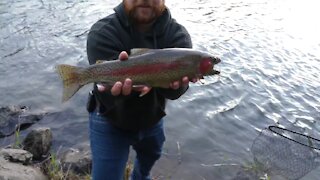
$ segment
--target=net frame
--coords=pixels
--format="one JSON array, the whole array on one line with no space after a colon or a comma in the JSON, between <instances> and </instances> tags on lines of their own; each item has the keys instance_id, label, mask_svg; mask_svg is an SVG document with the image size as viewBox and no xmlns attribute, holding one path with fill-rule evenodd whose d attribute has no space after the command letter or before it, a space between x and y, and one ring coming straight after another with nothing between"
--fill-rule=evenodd
<instances>
[{"instance_id":1,"label":"net frame","mask_svg":"<svg viewBox=\"0 0 320 180\"><path fill-rule=\"evenodd\" d=\"M278 135L283 137L287 139L295 142L301 145L306 146L313 149L318 150L320 151L320 140L316 138L310 136L297 132L287 129L277 126L269 126L268 129L272 132L278 134ZM308 145L307 145L304 143L302 143L292 138L285 136L282 134L273 130L273 128L277 129L281 129L281 130L289 132L295 134L314 140L314 141L319 143L319 147L315 147Z\"/></svg>"},{"instance_id":2,"label":"net frame","mask_svg":"<svg viewBox=\"0 0 320 180\"><path fill-rule=\"evenodd\" d=\"M290 180L294 180L299 179L307 174L316 168L320 165L320 140L314 137L309 136L305 134L277 126L269 126L261 131L258 137L256 137L250 149L253 154L254 160L254 164L257 166L260 173L265 173L269 175L280 175L280 176Z\"/></svg>"}]
</instances>

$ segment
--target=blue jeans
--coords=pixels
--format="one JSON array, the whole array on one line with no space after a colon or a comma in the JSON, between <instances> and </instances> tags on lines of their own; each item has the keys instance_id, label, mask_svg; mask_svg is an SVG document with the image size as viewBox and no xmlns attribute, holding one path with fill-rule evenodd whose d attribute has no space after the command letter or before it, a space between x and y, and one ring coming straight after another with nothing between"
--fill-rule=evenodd
<instances>
[{"instance_id":1,"label":"blue jeans","mask_svg":"<svg viewBox=\"0 0 320 180\"><path fill-rule=\"evenodd\" d=\"M148 129L134 133L119 129L110 124L104 116L100 115L96 112L89 113L90 140L92 155L92 180L123 180L124 172L128 158L130 146L136 151L136 156L133 171L131 177L132 180L151 180L150 173L152 167L156 161L160 158L163 144L165 140L163 125L163 120L162 120L154 126Z\"/></svg>"}]
</instances>

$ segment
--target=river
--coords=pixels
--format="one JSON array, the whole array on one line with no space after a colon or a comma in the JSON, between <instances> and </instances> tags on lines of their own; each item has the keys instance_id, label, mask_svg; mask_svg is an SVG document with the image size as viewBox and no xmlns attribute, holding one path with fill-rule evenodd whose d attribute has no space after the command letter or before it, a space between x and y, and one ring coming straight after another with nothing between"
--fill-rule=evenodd
<instances>
[{"instance_id":1,"label":"river","mask_svg":"<svg viewBox=\"0 0 320 180\"><path fill-rule=\"evenodd\" d=\"M231 172L236 172L234 164L249 165L253 158L250 148L260 131L269 126L277 124L289 129L297 129L316 138L320 138L320 25L318 8L320 4L317 0L214 0L174 0L166 2L174 18L188 29L193 41L194 49L207 51L220 57L222 61L217 67L221 72L220 76L206 78L204 83L192 84L188 92L179 99L168 103L165 121L166 139L163 156L153 170L154 175L160 179L228 179ZM43 120L31 127L48 126L54 131L54 149L71 147L88 143L88 115L84 108L91 85L82 89L67 103L61 104L62 84L55 70L55 65L63 63L82 66L87 65L86 46L86 36L92 24L111 13L113 9L120 1L102 0L68 0L64 1L54 0L31 0L27 2L20 0L1 0L0 5L0 107L15 104L27 105L33 110L49 112L61 112L55 119ZM304 180L316 180L320 176L319 167L303 177ZM0 139L0 145L4 145L12 141L13 137ZM28 129L21 134L27 134Z\"/></svg>"}]
</instances>

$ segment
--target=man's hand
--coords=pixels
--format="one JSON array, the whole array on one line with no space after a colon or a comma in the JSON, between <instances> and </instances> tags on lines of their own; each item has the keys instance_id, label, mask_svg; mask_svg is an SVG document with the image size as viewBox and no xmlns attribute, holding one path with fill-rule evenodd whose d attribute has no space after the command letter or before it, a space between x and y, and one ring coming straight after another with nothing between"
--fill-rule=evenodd
<instances>
[{"instance_id":1,"label":"man's hand","mask_svg":"<svg viewBox=\"0 0 320 180\"><path fill-rule=\"evenodd\" d=\"M143 95L148 93L151 89L151 87L145 86L140 87L138 88L132 88L132 80L128 78L123 82L123 83L119 81L116 82L111 89L111 93L113 96L117 96L121 94L126 96L127 95L131 94L131 92L133 89L136 91L140 91ZM122 51L119 55L119 60L124 61L128 59L128 54L124 51ZM106 91L107 88L103 85L101 84L97 84L98 90L98 91L102 92Z\"/></svg>"}]
</instances>

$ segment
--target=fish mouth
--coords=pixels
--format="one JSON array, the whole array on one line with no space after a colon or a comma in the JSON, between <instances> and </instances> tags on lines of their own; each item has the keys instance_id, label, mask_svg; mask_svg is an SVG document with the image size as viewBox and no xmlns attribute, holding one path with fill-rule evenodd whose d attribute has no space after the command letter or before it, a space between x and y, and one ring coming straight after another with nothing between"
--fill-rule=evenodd
<instances>
[{"instance_id":1,"label":"fish mouth","mask_svg":"<svg viewBox=\"0 0 320 180\"><path fill-rule=\"evenodd\" d=\"M213 63L213 64L217 64L221 62L221 59L217 57L210 57Z\"/></svg>"},{"instance_id":2,"label":"fish mouth","mask_svg":"<svg viewBox=\"0 0 320 180\"><path fill-rule=\"evenodd\" d=\"M215 65L221 62L221 59L217 57L209 57L211 58L214 65ZM210 75L216 75L220 74L220 71L216 70L213 68L210 73Z\"/></svg>"},{"instance_id":3,"label":"fish mouth","mask_svg":"<svg viewBox=\"0 0 320 180\"><path fill-rule=\"evenodd\" d=\"M217 75L220 74L220 71L218 71L214 69L212 69L212 73L213 75Z\"/></svg>"}]
</instances>

